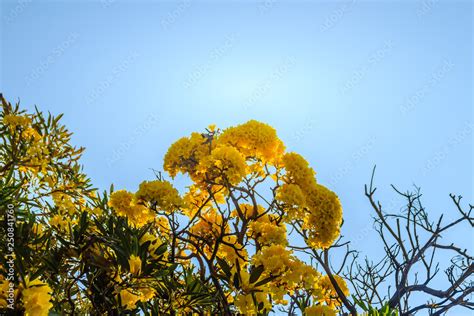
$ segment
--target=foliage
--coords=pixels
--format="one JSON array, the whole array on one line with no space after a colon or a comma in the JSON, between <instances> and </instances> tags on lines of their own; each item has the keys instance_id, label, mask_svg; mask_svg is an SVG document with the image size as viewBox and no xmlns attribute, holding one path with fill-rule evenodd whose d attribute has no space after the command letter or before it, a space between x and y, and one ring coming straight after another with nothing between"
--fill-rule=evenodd
<instances>
[{"instance_id":1,"label":"foliage","mask_svg":"<svg viewBox=\"0 0 474 316\"><path fill-rule=\"evenodd\" d=\"M364 303L364 301L359 300L355 297L353 297L354 303L358 305L364 313L364 315L371 316L398 316L398 312L395 308L390 308L390 307L387 301L382 305L380 309L378 309L369 304Z\"/></svg>"}]
</instances>

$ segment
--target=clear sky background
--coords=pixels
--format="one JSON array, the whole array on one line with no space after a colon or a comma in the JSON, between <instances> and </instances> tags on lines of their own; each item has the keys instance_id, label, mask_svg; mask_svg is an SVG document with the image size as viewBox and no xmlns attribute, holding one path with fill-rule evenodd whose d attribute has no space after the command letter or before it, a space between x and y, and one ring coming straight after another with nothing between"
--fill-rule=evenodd
<instances>
[{"instance_id":1,"label":"clear sky background","mask_svg":"<svg viewBox=\"0 0 474 316\"><path fill-rule=\"evenodd\" d=\"M145 1L2 1L1 7L0 89L10 101L20 100L24 107L32 109L35 105L54 114L65 113L63 121L74 132L73 143L88 148L82 161L97 188L106 189L112 182L118 188L136 189L141 180L154 178L151 169L161 169L164 154L171 143L193 131L201 131L212 122L223 128L255 119L274 125L289 151L299 152L308 159L317 172L318 181L338 193L344 206L343 234L374 260L382 251L370 229L372 212L363 193L363 185L369 181L372 168L377 163L376 183L379 187L378 196L387 207L396 211L402 206L388 185L393 184L404 191L416 184L422 188L427 209L433 217L445 212L446 220L456 216L448 193L463 194L466 203L473 203L473 168L472 29L473 5L471 1L444 1L440 0L373 2L355 0L346 2L296 1ZM472 250L472 231L465 227L451 236Z\"/></svg>"}]
</instances>

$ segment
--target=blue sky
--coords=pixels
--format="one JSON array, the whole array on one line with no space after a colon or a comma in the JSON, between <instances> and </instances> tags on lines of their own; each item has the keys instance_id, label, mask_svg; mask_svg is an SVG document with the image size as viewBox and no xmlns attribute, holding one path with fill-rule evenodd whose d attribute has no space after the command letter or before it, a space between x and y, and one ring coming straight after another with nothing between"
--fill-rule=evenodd
<instances>
[{"instance_id":1,"label":"blue sky","mask_svg":"<svg viewBox=\"0 0 474 316\"><path fill-rule=\"evenodd\" d=\"M345 222L343 234L372 258L381 252L375 241L364 232L371 228L371 211L363 193L363 185L369 180L372 168L377 163L376 181L381 201L396 211L401 205L389 187L391 183L404 190L415 184L422 187L426 207L433 216L444 213L447 220L455 215L448 196L451 192L463 195L466 203L473 201L472 31L472 1L350 1L346 2L296 1L154 1L109 1L6 1L1 4L1 42L0 89L9 100L20 99L23 106L31 109L36 105L55 114L65 113L64 122L74 133L73 143L87 148L83 161L86 170L98 187L107 189L111 182L117 187L135 190L141 181L154 177L151 168L161 169L163 154L173 141L193 131L200 131L213 122L222 128L254 119L266 122L275 127L289 150L303 154L317 171L318 181L338 193L343 203ZM451 236L472 249L472 232L466 227Z\"/></svg>"}]
</instances>

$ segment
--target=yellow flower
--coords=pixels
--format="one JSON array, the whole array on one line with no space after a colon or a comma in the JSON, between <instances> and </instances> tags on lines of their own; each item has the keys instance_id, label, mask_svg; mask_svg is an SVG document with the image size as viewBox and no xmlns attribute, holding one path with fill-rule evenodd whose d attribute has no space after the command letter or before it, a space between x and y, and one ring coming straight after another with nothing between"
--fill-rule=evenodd
<instances>
[{"instance_id":1,"label":"yellow flower","mask_svg":"<svg viewBox=\"0 0 474 316\"><path fill-rule=\"evenodd\" d=\"M31 231L37 236L40 237L42 236L45 230L45 228L43 224L39 223L35 223L33 226Z\"/></svg>"},{"instance_id":2,"label":"yellow flower","mask_svg":"<svg viewBox=\"0 0 474 316\"><path fill-rule=\"evenodd\" d=\"M342 223L342 206L336 194L318 183L307 198L308 201L309 211L304 219L303 228L309 231L308 245L314 248L325 249L332 245L333 242L338 238L340 231L340 227Z\"/></svg>"},{"instance_id":3,"label":"yellow flower","mask_svg":"<svg viewBox=\"0 0 474 316\"><path fill-rule=\"evenodd\" d=\"M336 311L333 309L327 306L321 305L312 305L314 306L306 307L304 315L307 316L336 316Z\"/></svg>"},{"instance_id":4,"label":"yellow flower","mask_svg":"<svg viewBox=\"0 0 474 316\"><path fill-rule=\"evenodd\" d=\"M320 277L320 273L313 267L304 263L303 261L296 259L289 264L289 269L285 275L285 279L288 283L289 287L294 290L300 288L308 290L311 290L315 288Z\"/></svg>"},{"instance_id":5,"label":"yellow flower","mask_svg":"<svg viewBox=\"0 0 474 316\"><path fill-rule=\"evenodd\" d=\"M151 300L156 294L156 290L150 287L144 287L146 288L141 288L140 291L141 294L140 301L145 302Z\"/></svg>"},{"instance_id":6,"label":"yellow flower","mask_svg":"<svg viewBox=\"0 0 474 316\"><path fill-rule=\"evenodd\" d=\"M133 199L133 194L125 190L120 190L113 192L110 196L109 206L113 207L119 216L120 215L125 216L129 213L129 209L132 203Z\"/></svg>"},{"instance_id":7,"label":"yellow flower","mask_svg":"<svg viewBox=\"0 0 474 316\"><path fill-rule=\"evenodd\" d=\"M130 289L122 289L120 292L120 297L122 306L126 309L131 310L135 309L136 307L137 302L140 301L141 297L140 293L137 294L131 291L134 291Z\"/></svg>"},{"instance_id":8,"label":"yellow flower","mask_svg":"<svg viewBox=\"0 0 474 316\"><path fill-rule=\"evenodd\" d=\"M242 181L243 177L246 175L247 167L244 156L237 150L233 147L229 146L219 146L212 151L210 156L203 160L198 167L199 174L203 175L204 178L222 185L227 182L233 185L235 185Z\"/></svg>"},{"instance_id":9,"label":"yellow flower","mask_svg":"<svg viewBox=\"0 0 474 316\"><path fill-rule=\"evenodd\" d=\"M233 146L245 156L255 158L271 164L278 162L284 150L284 146L281 140L277 136L275 129L269 125L255 120L251 120L243 124L225 129L218 139L218 143Z\"/></svg>"},{"instance_id":10,"label":"yellow flower","mask_svg":"<svg viewBox=\"0 0 474 316\"><path fill-rule=\"evenodd\" d=\"M48 165L49 165L51 159L50 154L50 150L49 152L48 145L43 141L34 142L27 148L25 160L27 160L24 163L25 165L23 169L29 169L36 173L41 172L45 173Z\"/></svg>"},{"instance_id":11,"label":"yellow flower","mask_svg":"<svg viewBox=\"0 0 474 316\"><path fill-rule=\"evenodd\" d=\"M207 129L212 133L213 132L216 130L216 125L214 124L210 124L212 125L209 125Z\"/></svg>"},{"instance_id":12,"label":"yellow flower","mask_svg":"<svg viewBox=\"0 0 474 316\"><path fill-rule=\"evenodd\" d=\"M52 192L52 197L55 204L59 209L60 213L72 215L76 213L77 211L76 207L71 197L71 196L61 192L54 192L53 194Z\"/></svg>"},{"instance_id":13,"label":"yellow flower","mask_svg":"<svg viewBox=\"0 0 474 316\"><path fill-rule=\"evenodd\" d=\"M317 249L327 249L338 238L342 221L342 206L336 194L325 187L316 183L315 173L306 160L298 154L294 153L286 153L282 160L286 173L284 179L286 183L277 191L277 199L283 202L288 208L288 216L290 220L303 217L303 229L307 230L309 237L307 240L308 245ZM302 208L306 210L303 215Z\"/></svg>"},{"instance_id":14,"label":"yellow flower","mask_svg":"<svg viewBox=\"0 0 474 316\"><path fill-rule=\"evenodd\" d=\"M21 135L23 138L28 140L33 139L34 141L38 141L41 140L42 136L39 134L37 130L31 127L28 127L23 131Z\"/></svg>"},{"instance_id":15,"label":"yellow flower","mask_svg":"<svg viewBox=\"0 0 474 316\"><path fill-rule=\"evenodd\" d=\"M127 288L129 289L122 289L119 293L122 305L125 309L129 310L133 310L137 307L136 305L139 301L144 302L151 300L156 294L156 290L152 288L148 287L141 287L137 289Z\"/></svg>"},{"instance_id":16,"label":"yellow flower","mask_svg":"<svg viewBox=\"0 0 474 316\"><path fill-rule=\"evenodd\" d=\"M102 216L104 212L103 211L102 209L98 207L93 207L95 208L88 208L87 210L89 213L99 217L100 216Z\"/></svg>"},{"instance_id":17,"label":"yellow flower","mask_svg":"<svg viewBox=\"0 0 474 316\"><path fill-rule=\"evenodd\" d=\"M140 184L139 189L135 195L137 199L148 202L155 203L159 208L168 212L171 212L183 206L183 202L177 190L173 187L171 183L167 181L156 180L154 181L145 181Z\"/></svg>"},{"instance_id":18,"label":"yellow flower","mask_svg":"<svg viewBox=\"0 0 474 316\"><path fill-rule=\"evenodd\" d=\"M286 230L286 226L283 224L279 225L274 222L261 220L261 221L252 222L249 226L249 230L248 234L256 239L263 245L287 245Z\"/></svg>"},{"instance_id":19,"label":"yellow flower","mask_svg":"<svg viewBox=\"0 0 474 316\"><path fill-rule=\"evenodd\" d=\"M194 217L197 212L206 206L211 205L211 200L209 192L205 190L200 189L197 185L191 185L188 189L183 198L185 207L182 212L190 218ZM219 196L222 196L220 194L216 194Z\"/></svg>"},{"instance_id":20,"label":"yellow flower","mask_svg":"<svg viewBox=\"0 0 474 316\"><path fill-rule=\"evenodd\" d=\"M247 294L237 294L234 299L234 303L237 308L241 314L246 315L256 315L265 309L270 312L272 305L268 298L268 294L264 292L254 292L255 297L255 301L251 293ZM258 308L261 303L263 305L261 309Z\"/></svg>"},{"instance_id":21,"label":"yellow flower","mask_svg":"<svg viewBox=\"0 0 474 316\"><path fill-rule=\"evenodd\" d=\"M263 265L266 271L271 274L276 275L280 274L286 271L290 264L291 251L287 249L282 245L270 245L264 247L257 253L253 256L252 261L255 266Z\"/></svg>"},{"instance_id":22,"label":"yellow flower","mask_svg":"<svg viewBox=\"0 0 474 316\"><path fill-rule=\"evenodd\" d=\"M144 302L151 300L156 294L156 290L152 288L148 287L144 287L146 288L140 288L140 292L141 294L140 299L143 303Z\"/></svg>"},{"instance_id":23,"label":"yellow flower","mask_svg":"<svg viewBox=\"0 0 474 316\"><path fill-rule=\"evenodd\" d=\"M212 240L219 237L221 233L222 229L223 219L221 214L217 212L213 209L210 209L206 212L202 213L199 220L194 225L190 227L190 231L195 235L199 236L206 239ZM227 225L224 229L228 229Z\"/></svg>"},{"instance_id":24,"label":"yellow flower","mask_svg":"<svg viewBox=\"0 0 474 316\"><path fill-rule=\"evenodd\" d=\"M257 207L252 206L254 205L243 203L239 205L240 210L242 213L243 218L242 219L256 218L257 216L261 215L265 212L265 208L261 205L257 205ZM239 211L236 209L231 212L231 216L235 217L239 216Z\"/></svg>"},{"instance_id":25,"label":"yellow flower","mask_svg":"<svg viewBox=\"0 0 474 316\"><path fill-rule=\"evenodd\" d=\"M31 123L31 118L26 115L25 115L6 114L3 119L3 123L8 126L9 126L12 131L16 129L16 127L27 128Z\"/></svg>"},{"instance_id":26,"label":"yellow flower","mask_svg":"<svg viewBox=\"0 0 474 316\"><path fill-rule=\"evenodd\" d=\"M277 195L277 199L291 207L306 207L306 199L304 194L299 185L293 184L284 184L278 188Z\"/></svg>"},{"instance_id":27,"label":"yellow flower","mask_svg":"<svg viewBox=\"0 0 474 316\"><path fill-rule=\"evenodd\" d=\"M135 275L139 275L141 272L142 261L141 261L140 257L135 255L131 255L128 261L130 269L130 273Z\"/></svg>"},{"instance_id":28,"label":"yellow flower","mask_svg":"<svg viewBox=\"0 0 474 316\"><path fill-rule=\"evenodd\" d=\"M115 210L116 214L120 216L127 217L130 223L135 226L140 227L151 221L153 221L155 217L151 211L147 207L135 203L133 194L125 190L120 190L113 192L110 196L109 206L110 206Z\"/></svg>"},{"instance_id":29,"label":"yellow flower","mask_svg":"<svg viewBox=\"0 0 474 316\"><path fill-rule=\"evenodd\" d=\"M183 137L170 146L164 158L164 163L163 167L173 178L178 172L189 173L192 178L195 178L196 167L199 163L201 159L209 154L212 147L212 143L208 143L207 139L202 134L196 133L192 133L190 137Z\"/></svg>"},{"instance_id":30,"label":"yellow flower","mask_svg":"<svg viewBox=\"0 0 474 316\"><path fill-rule=\"evenodd\" d=\"M57 214L55 215L49 219L49 224L54 227L59 231L65 233L70 234L72 227L73 227L79 222L76 220L68 218L63 215Z\"/></svg>"},{"instance_id":31,"label":"yellow flower","mask_svg":"<svg viewBox=\"0 0 474 316\"><path fill-rule=\"evenodd\" d=\"M219 249L217 254L219 258L225 259L230 265L234 265L238 261L241 266L245 264L248 257L248 252L243 246L239 244L235 235L230 236L224 236L223 239L224 243L220 245Z\"/></svg>"},{"instance_id":32,"label":"yellow flower","mask_svg":"<svg viewBox=\"0 0 474 316\"><path fill-rule=\"evenodd\" d=\"M285 182L299 185L303 190L306 188L311 188L316 185L315 172L309 165L309 163L300 155L296 153L286 153L283 157L282 161L286 171Z\"/></svg>"},{"instance_id":33,"label":"yellow flower","mask_svg":"<svg viewBox=\"0 0 474 316\"><path fill-rule=\"evenodd\" d=\"M335 289L330 280L329 276L325 275L319 279L316 286L320 288L322 296L319 300L326 303L330 307L334 308L340 306L341 304L340 300L338 299L338 295ZM333 275L334 279L345 296L349 296L350 292L344 279L337 275Z\"/></svg>"},{"instance_id":34,"label":"yellow flower","mask_svg":"<svg viewBox=\"0 0 474 316\"><path fill-rule=\"evenodd\" d=\"M47 284L43 282L39 279L32 280L26 279L26 288L22 290L22 298L25 310L25 315L30 316L47 316L52 305L50 301L51 297L50 293L52 292L51 288Z\"/></svg>"},{"instance_id":35,"label":"yellow flower","mask_svg":"<svg viewBox=\"0 0 474 316\"><path fill-rule=\"evenodd\" d=\"M255 315L257 314L252 296L251 294L237 294L234 299L234 303L237 308L241 314L246 315Z\"/></svg>"},{"instance_id":36,"label":"yellow flower","mask_svg":"<svg viewBox=\"0 0 474 316\"><path fill-rule=\"evenodd\" d=\"M11 302L10 298L14 300L15 302L18 295L18 289L16 289L13 283L5 279L3 275L1 273L0 275L0 308L6 308ZM0 271L2 271L3 270L1 264L0 267ZM9 301L6 300L8 299Z\"/></svg>"}]
</instances>

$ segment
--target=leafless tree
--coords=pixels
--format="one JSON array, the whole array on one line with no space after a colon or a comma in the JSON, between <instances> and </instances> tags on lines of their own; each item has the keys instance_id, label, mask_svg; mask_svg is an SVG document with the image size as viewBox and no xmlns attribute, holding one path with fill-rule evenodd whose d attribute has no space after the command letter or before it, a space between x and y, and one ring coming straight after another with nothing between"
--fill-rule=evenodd
<instances>
[{"instance_id":1,"label":"leafless tree","mask_svg":"<svg viewBox=\"0 0 474 316\"><path fill-rule=\"evenodd\" d=\"M356 299L372 306L381 306L386 302L391 309L398 310L400 315L412 315L422 311L430 315L442 315L455 306L460 306L474 311L474 303L471 296L474 290L472 274L474 269L473 258L469 253L467 249L463 249L455 244L447 241L442 237L455 230L462 225L467 225L472 229L474 219L472 215L473 205L466 206L462 201L462 197L450 194L456 214L455 220L445 221L443 214L435 221L431 221L425 208L422 203L420 189L416 187L413 192L402 192L392 185L395 192L407 203L400 213L386 211L381 202L376 199L375 194L377 189L373 184L375 169L369 185L365 185L365 194L375 212L374 221L375 228L384 246L385 255L378 261L359 260L355 254L351 263L347 267L345 275L352 285ZM450 266L444 270L446 279L444 288L437 287L434 283L439 284L441 257L443 262L450 258ZM420 297L426 297L425 302L420 304Z\"/></svg>"}]
</instances>

